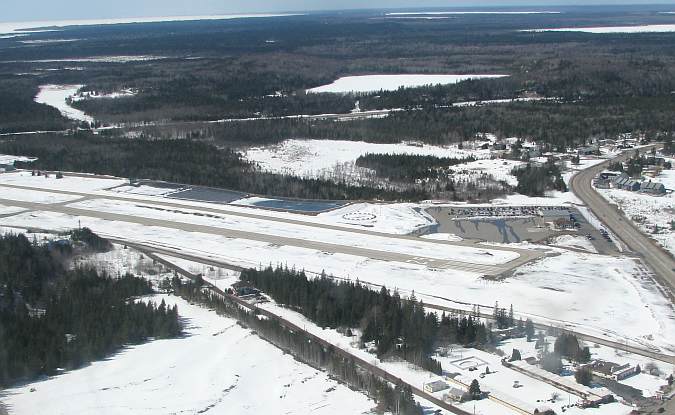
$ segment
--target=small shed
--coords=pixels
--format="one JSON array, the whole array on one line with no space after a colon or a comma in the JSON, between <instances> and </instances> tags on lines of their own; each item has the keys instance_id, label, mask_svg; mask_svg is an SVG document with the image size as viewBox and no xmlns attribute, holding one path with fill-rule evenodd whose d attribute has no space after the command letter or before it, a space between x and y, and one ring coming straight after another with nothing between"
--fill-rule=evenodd
<instances>
[{"instance_id":1,"label":"small shed","mask_svg":"<svg viewBox=\"0 0 675 415\"><path fill-rule=\"evenodd\" d=\"M16 167L12 164L0 164L0 173L4 172L8 172L15 171L16 169Z\"/></svg>"},{"instance_id":2,"label":"small shed","mask_svg":"<svg viewBox=\"0 0 675 415\"><path fill-rule=\"evenodd\" d=\"M461 401L463 397L466 393L466 391L462 389L454 387L450 387L443 397L444 401L448 402L451 401L457 402Z\"/></svg>"},{"instance_id":3,"label":"small shed","mask_svg":"<svg viewBox=\"0 0 675 415\"><path fill-rule=\"evenodd\" d=\"M424 385L424 391L429 393L433 393L444 390L449 388L449 386L445 381L441 380L437 380L432 382L426 383Z\"/></svg>"}]
</instances>

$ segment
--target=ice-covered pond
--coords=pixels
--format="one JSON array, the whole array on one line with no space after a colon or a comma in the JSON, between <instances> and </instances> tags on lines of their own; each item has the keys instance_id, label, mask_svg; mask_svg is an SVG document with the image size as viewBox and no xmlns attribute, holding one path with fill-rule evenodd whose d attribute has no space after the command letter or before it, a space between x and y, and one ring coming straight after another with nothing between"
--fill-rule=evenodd
<instances>
[{"instance_id":1,"label":"ice-covered pond","mask_svg":"<svg viewBox=\"0 0 675 415\"><path fill-rule=\"evenodd\" d=\"M485 79L505 77L509 75L487 74L469 74L463 75L449 74L445 75L439 74L402 74L400 75L372 75L352 76L342 77L329 84L309 89L308 92L313 93L357 93L376 92L381 90L390 91L396 90L400 87L418 87L427 85L452 84L471 79Z\"/></svg>"}]
</instances>

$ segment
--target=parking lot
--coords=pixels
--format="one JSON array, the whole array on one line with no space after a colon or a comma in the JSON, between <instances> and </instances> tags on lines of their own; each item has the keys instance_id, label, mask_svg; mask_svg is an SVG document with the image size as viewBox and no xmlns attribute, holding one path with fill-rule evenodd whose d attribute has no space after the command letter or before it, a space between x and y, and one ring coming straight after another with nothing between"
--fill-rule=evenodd
<instances>
[{"instance_id":1,"label":"parking lot","mask_svg":"<svg viewBox=\"0 0 675 415\"><path fill-rule=\"evenodd\" d=\"M619 251L608 236L592 226L577 209L571 206L505 206L449 207L432 207L425 209L438 223L433 232L454 234L464 239L501 243L542 242L559 235L568 234L587 237L600 254L613 254Z\"/></svg>"}]
</instances>

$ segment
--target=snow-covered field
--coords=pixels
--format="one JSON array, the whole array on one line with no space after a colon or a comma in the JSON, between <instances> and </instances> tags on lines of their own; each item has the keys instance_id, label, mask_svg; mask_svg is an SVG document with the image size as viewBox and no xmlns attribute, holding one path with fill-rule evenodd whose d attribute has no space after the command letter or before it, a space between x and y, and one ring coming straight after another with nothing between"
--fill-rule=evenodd
<instances>
[{"instance_id":1,"label":"snow-covered field","mask_svg":"<svg viewBox=\"0 0 675 415\"><path fill-rule=\"evenodd\" d=\"M551 28L541 29L536 29L520 30L524 32L581 32L597 34L635 33L652 33L675 32L675 24L655 24L653 25L641 25L619 26L586 27Z\"/></svg>"},{"instance_id":2,"label":"snow-covered field","mask_svg":"<svg viewBox=\"0 0 675 415\"><path fill-rule=\"evenodd\" d=\"M462 150L456 146L416 145L403 143L395 144L381 144L358 141L332 140L307 140L289 139L275 145L247 148L243 153L246 158L259 164L261 168L273 172L305 177L319 177L325 175L336 174L340 166L354 163L359 157L368 153L381 154L395 154L428 155L440 157L460 158L471 156L479 158L490 158L489 150Z\"/></svg>"},{"instance_id":3,"label":"snow-covered field","mask_svg":"<svg viewBox=\"0 0 675 415\"><path fill-rule=\"evenodd\" d=\"M9 173L0 174L0 186L7 185L25 186L38 188L46 190L80 192L92 192L98 190L106 189L128 183L127 179L109 177L105 178L84 175L74 176L64 175L62 179L57 179L53 174L48 177L42 176L33 176L31 172L27 171L17 171Z\"/></svg>"},{"instance_id":4,"label":"snow-covered field","mask_svg":"<svg viewBox=\"0 0 675 415\"><path fill-rule=\"evenodd\" d=\"M318 217L328 223L345 224L353 226L363 227L380 232L396 234L408 234L423 227L435 224L435 220L423 210L416 205L411 203L391 204L355 203L339 209L319 214Z\"/></svg>"},{"instance_id":5,"label":"snow-covered field","mask_svg":"<svg viewBox=\"0 0 675 415\"><path fill-rule=\"evenodd\" d=\"M0 164L12 164L16 161L32 161L36 159L28 157L23 156L19 156L9 155L0 154Z\"/></svg>"},{"instance_id":6,"label":"snow-covered field","mask_svg":"<svg viewBox=\"0 0 675 415\"><path fill-rule=\"evenodd\" d=\"M376 92L381 90L390 91L394 91L401 87L409 88L429 85L448 84L452 84L471 79L484 79L504 77L508 75L480 75L476 74L462 75L439 75L417 74L407 74L403 75L372 75L352 76L342 77L329 84L324 85L307 90L307 92L314 93L357 93Z\"/></svg>"},{"instance_id":7,"label":"snow-covered field","mask_svg":"<svg viewBox=\"0 0 675 415\"><path fill-rule=\"evenodd\" d=\"M0 186L0 199L4 199L24 202L28 202L46 204L62 203L81 198L78 196L68 195L43 191L38 191L34 190L28 191L20 189L5 187Z\"/></svg>"},{"instance_id":8,"label":"snow-covered field","mask_svg":"<svg viewBox=\"0 0 675 415\"><path fill-rule=\"evenodd\" d=\"M647 346L652 345L671 352L675 352L675 312L668 300L662 294L653 279L631 259L579 253L565 252L558 256L546 258L520 268L511 279L507 279L501 284L503 290L522 289L523 297L518 303L528 314L534 310L546 310L545 314L536 316L548 318L555 316L560 321L564 321L590 334L596 330L610 335L624 333L633 341ZM536 295L532 290L543 290ZM635 308L635 304L643 305Z\"/></svg>"},{"instance_id":9,"label":"snow-covered field","mask_svg":"<svg viewBox=\"0 0 675 415\"><path fill-rule=\"evenodd\" d=\"M88 122L92 122L95 120L92 117L77 109L70 106L67 101L68 98L76 94L83 85L42 85L35 99L35 102L51 106L59 110L63 116L74 120Z\"/></svg>"},{"instance_id":10,"label":"snow-covered field","mask_svg":"<svg viewBox=\"0 0 675 415\"><path fill-rule=\"evenodd\" d=\"M486 174L491 176L498 181L504 181L512 186L517 186L517 178L511 173L513 168L521 166L525 162L511 160L499 159L481 159L475 161L454 165L451 169L456 173L452 176L455 180L470 179L478 175Z\"/></svg>"},{"instance_id":11,"label":"snow-covered field","mask_svg":"<svg viewBox=\"0 0 675 415\"><path fill-rule=\"evenodd\" d=\"M376 404L362 394L351 390L321 372L299 362L240 326L235 321L172 296L159 295L151 298L155 301L165 300L169 306L177 303L179 314L186 326L186 336L176 339L158 340L125 349L110 359L93 363L89 366L41 381L3 391L2 400L14 414L51 415L85 413L110 414L159 414L174 413L195 414L205 412L236 414L287 414L291 415L344 413L349 414L369 413Z\"/></svg>"},{"instance_id":12,"label":"snow-covered field","mask_svg":"<svg viewBox=\"0 0 675 415\"><path fill-rule=\"evenodd\" d=\"M582 236L568 235L560 235L553 240L552 245L561 247L570 248L581 249L591 253L597 253L596 249L593 245L587 238Z\"/></svg>"},{"instance_id":13,"label":"snow-covered field","mask_svg":"<svg viewBox=\"0 0 675 415\"><path fill-rule=\"evenodd\" d=\"M0 215L5 215L18 213L24 211L25 209L17 207L11 206L5 206L0 204Z\"/></svg>"}]
</instances>

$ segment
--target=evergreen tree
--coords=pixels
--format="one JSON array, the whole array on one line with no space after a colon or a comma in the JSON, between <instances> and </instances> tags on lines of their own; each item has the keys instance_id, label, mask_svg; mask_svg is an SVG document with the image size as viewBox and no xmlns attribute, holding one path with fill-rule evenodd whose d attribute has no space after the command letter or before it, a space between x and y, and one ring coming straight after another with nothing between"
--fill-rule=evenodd
<instances>
[{"instance_id":1,"label":"evergreen tree","mask_svg":"<svg viewBox=\"0 0 675 415\"><path fill-rule=\"evenodd\" d=\"M592 380L592 372L590 368L586 367L580 367L576 370L575 375L575 380L579 383L586 386L589 386Z\"/></svg>"},{"instance_id":2,"label":"evergreen tree","mask_svg":"<svg viewBox=\"0 0 675 415\"><path fill-rule=\"evenodd\" d=\"M518 349L516 349L514 348L512 352L512 357L511 355L510 361L516 361L521 360L521 354Z\"/></svg>"},{"instance_id":3,"label":"evergreen tree","mask_svg":"<svg viewBox=\"0 0 675 415\"><path fill-rule=\"evenodd\" d=\"M469 393L471 397L473 400L477 400L481 399L481 391L480 386L478 380L474 379L473 380L470 385L469 389Z\"/></svg>"},{"instance_id":4,"label":"evergreen tree","mask_svg":"<svg viewBox=\"0 0 675 415\"><path fill-rule=\"evenodd\" d=\"M528 343L529 342L533 339L535 333L534 326L532 320L528 318L526 321L525 326L525 331Z\"/></svg>"}]
</instances>

